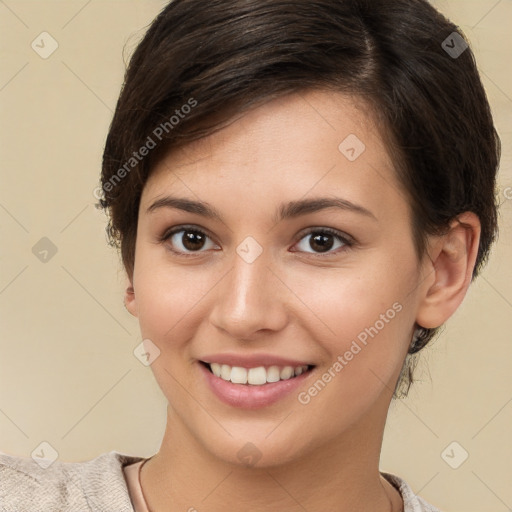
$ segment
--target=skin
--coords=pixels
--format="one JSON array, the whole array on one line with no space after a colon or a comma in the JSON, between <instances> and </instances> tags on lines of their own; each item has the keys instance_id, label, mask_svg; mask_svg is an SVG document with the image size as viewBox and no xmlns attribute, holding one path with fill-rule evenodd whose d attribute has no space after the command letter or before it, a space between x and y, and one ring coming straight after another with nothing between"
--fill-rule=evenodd
<instances>
[{"instance_id":1,"label":"skin","mask_svg":"<svg viewBox=\"0 0 512 512\"><path fill-rule=\"evenodd\" d=\"M145 464L140 475L144 494L151 512L193 510L215 512L245 509L253 511L378 511L403 510L400 494L380 475L378 466L385 421L393 393L416 323L425 327L437 327L447 320L461 303L472 278L480 231L478 217L465 212L444 236L429 237L427 254L419 260L413 244L409 200L394 174L393 163L370 113L353 97L325 91L309 91L274 100L246 113L214 135L169 153L155 168L143 190L139 213L135 265L125 299L128 310L139 319L142 336L156 344L161 354L150 366L168 402L167 428L159 452ZM397 302L402 308L308 404L300 403L295 392L267 407L251 411L224 404L208 389L200 373L198 359L212 353L260 354L265 353L300 359L316 366L299 391L307 391L350 347L359 334L374 324ZM315 197L339 197L368 209L373 216L331 208L276 222L273 217L281 203ZM169 194L211 204L222 216L222 221L166 207L147 212L154 202ZM352 247L326 234L333 247L326 254L305 231L310 228L332 228L355 239ZM206 233L203 245L183 245L183 231L162 243L159 238L171 228L186 224ZM367 148L355 161L349 161L337 147L350 134L356 134ZM264 251L249 264L235 250L250 235ZM255 446L261 458L252 466L245 465L236 454L249 442ZM192 255L188 258L174 254L170 249Z\"/></svg>"}]
</instances>

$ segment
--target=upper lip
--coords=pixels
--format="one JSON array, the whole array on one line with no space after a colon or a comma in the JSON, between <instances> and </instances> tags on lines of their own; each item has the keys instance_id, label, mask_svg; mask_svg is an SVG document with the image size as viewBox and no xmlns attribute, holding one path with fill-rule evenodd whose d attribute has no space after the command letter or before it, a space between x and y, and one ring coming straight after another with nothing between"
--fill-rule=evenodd
<instances>
[{"instance_id":1,"label":"upper lip","mask_svg":"<svg viewBox=\"0 0 512 512\"><path fill-rule=\"evenodd\" d=\"M308 365L308 366L312 365L306 361L302 361L270 354L260 354L244 355L229 353L217 354L207 355L200 358L200 361L207 363L211 363L226 364L230 366L252 368L262 366L268 367L271 366L290 366L294 367Z\"/></svg>"}]
</instances>

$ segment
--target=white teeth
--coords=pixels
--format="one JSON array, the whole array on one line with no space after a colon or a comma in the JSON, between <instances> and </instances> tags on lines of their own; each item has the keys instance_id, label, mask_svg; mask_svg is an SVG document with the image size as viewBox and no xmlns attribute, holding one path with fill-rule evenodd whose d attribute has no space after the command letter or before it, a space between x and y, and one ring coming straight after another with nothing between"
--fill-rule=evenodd
<instances>
[{"instance_id":1,"label":"white teeth","mask_svg":"<svg viewBox=\"0 0 512 512\"><path fill-rule=\"evenodd\" d=\"M231 382L241 384L246 384L247 382L247 374L248 372L246 368L240 367L232 367L231 370L231 374L230 378Z\"/></svg>"},{"instance_id":2,"label":"white teeth","mask_svg":"<svg viewBox=\"0 0 512 512\"><path fill-rule=\"evenodd\" d=\"M222 376L221 375L221 365L217 363L211 363L210 366L213 373L218 377Z\"/></svg>"},{"instance_id":3,"label":"white teeth","mask_svg":"<svg viewBox=\"0 0 512 512\"><path fill-rule=\"evenodd\" d=\"M253 368L249 369L248 374L248 378L247 380L249 384L254 385L264 385L267 381L267 373L264 367Z\"/></svg>"},{"instance_id":4,"label":"white teeth","mask_svg":"<svg viewBox=\"0 0 512 512\"><path fill-rule=\"evenodd\" d=\"M276 382L280 380L287 380L295 376L299 376L307 370L309 366L305 365L295 367L289 366L280 367L276 366L271 366L267 368L262 366L248 369L242 367L230 366L226 364L212 363L208 363L214 375L228 381L238 384L248 384L258 386L268 383Z\"/></svg>"},{"instance_id":5,"label":"white teeth","mask_svg":"<svg viewBox=\"0 0 512 512\"><path fill-rule=\"evenodd\" d=\"M303 373L307 371L308 367L307 365L301 365L303 366L299 366L295 367L295 376L301 375Z\"/></svg>"},{"instance_id":6,"label":"white teeth","mask_svg":"<svg viewBox=\"0 0 512 512\"><path fill-rule=\"evenodd\" d=\"M221 367L221 373L220 377L224 380L230 380L231 376L231 368L229 365L223 364Z\"/></svg>"},{"instance_id":7,"label":"white teeth","mask_svg":"<svg viewBox=\"0 0 512 512\"><path fill-rule=\"evenodd\" d=\"M266 381L269 382L276 382L280 380L280 372L279 367L275 366L272 366L268 368L266 372L267 372Z\"/></svg>"},{"instance_id":8,"label":"white teeth","mask_svg":"<svg viewBox=\"0 0 512 512\"><path fill-rule=\"evenodd\" d=\"M290 366L286 366L280 370L280 379L282 380L286 380L290 378L294 375L294 368Z\"/></svg>"}]
</instances>

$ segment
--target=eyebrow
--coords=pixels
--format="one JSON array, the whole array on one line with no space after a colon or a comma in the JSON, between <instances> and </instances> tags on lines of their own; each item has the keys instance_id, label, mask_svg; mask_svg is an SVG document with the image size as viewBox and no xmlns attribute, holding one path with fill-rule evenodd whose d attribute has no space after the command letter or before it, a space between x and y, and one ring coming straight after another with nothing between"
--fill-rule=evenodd
<instances>
[{"instance_id":1,"label":"eyebrow","mask_svg":"<svg viewBox=\"0 0 512 512\"><path fill-rule=\"evenodd\" d=\"M276 223L288 219L296 218L300 216L320 211L326 209L335 208L360 214L367 217L377 220L376 216L369 210L359 205L345 199L334 197L319 197L321 198L304 199L283 204L279 206L277 214L274 215L273 220ZM217 220L223 222L222 216L214 207L207 203L184 198L169 196L165 196L152 203L147 209L146 213L151 213L161 208L169 208L176 209L203 216L203 217Z\"/></svg>"}]
</instances>

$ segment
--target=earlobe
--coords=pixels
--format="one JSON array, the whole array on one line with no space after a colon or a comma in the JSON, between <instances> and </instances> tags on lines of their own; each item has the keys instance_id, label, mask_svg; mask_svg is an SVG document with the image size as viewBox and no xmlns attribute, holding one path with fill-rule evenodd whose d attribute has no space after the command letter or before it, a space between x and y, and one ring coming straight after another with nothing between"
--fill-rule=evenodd
<instances>
[{"instance_id":1,"label":"earlobe","mask_svg":"<svg viewBox=\"0 0 512 512\"><path fill-rule=\"evenodd\" d=\"M443 324L456 310L463 300L470 284L478 252L480 235L480 222L477 216L471 212L465 212L452 222L448 232L434 240L430 252L430 266L434 276L434 280L428 280L428 284L423 293L416 320L419 325L425 328L436 328Z\"/></svg>"},{"instance_id":2,"label":"earlobe","mask_svg":"<svg viewBox=\"0 0 512 512\"><path fill-rule=\"evenodd\" d=\"M137 312L137 308L134 288L131 280L129 280L125 291L124 300L125 307L132 315L136 317L138 316Z\"/></svg>"}]
</instances>

